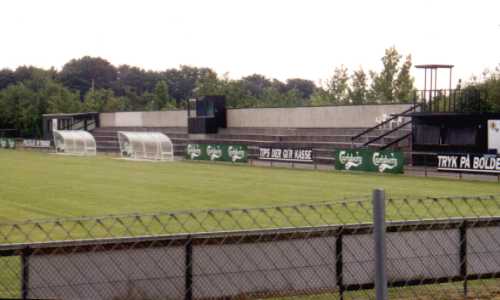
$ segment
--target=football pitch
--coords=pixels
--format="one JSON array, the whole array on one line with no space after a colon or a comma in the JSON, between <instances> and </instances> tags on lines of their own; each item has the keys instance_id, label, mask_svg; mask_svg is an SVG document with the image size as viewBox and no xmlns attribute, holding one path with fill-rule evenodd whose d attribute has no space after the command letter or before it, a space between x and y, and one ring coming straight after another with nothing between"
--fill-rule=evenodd
<instances>
[{"instance_id":1,"label":"football pitch","mask_svg":"<svg viewBox=\"0 0 500 300\"><path fill-rule=\"evenodd\" d=\"M15 222L31 219L40 219L64 217L97 216L112 214L143 213L212 208L234 208L268 206L331 200L340 200L345 197L369 195L374 188L384 188L390 197L411 196L477 195L496 194L500 191L499 183L447 179L375 174L260 167L219 163L206 163L179 161L168 163L136 162L114 159L108 156L86 157L70 157L37 152L0 150L0 222Z\"/></svg>"}]
</instances>

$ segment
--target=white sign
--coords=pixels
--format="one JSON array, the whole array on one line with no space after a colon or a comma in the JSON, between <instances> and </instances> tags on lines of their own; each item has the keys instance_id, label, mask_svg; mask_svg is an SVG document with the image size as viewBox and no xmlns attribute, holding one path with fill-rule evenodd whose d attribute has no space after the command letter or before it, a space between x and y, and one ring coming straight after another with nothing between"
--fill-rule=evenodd
<instances>
[{"instance_id":1,"label":"white sign","mask_svg":"<svg viewBox=\"0 0 500 300\"><path fill-rule=\"evenodd\" d=\"M438 170L441 171L469 172L475 173L479 173L500 174L500 155L494 155L460 154L447 154L445 155L438 155Z\"/></svg>"},{"instance_id":2,"label":"white sign","mask_svg":"<svg viewBox=\"0 0 500 300\"><path fill-rule=\"evenodd\" d=\"M313 162L313 153L312 149L301 148L299 149L283 148L261 147L259 149L259 159L264 160L291 161L289 162L302 162L309 163Z\"/></svg>"},{"instance_id":3,"label":"white sign","mask_svg":"<svg viewBox=\"0 0 500 300\"><path fill-rule=\"evenodd\" d=\"M23 142L23 147L30 148L50 148L50 140L44 140L28 139L24 139Z\"/></svg>"},{"instance_id":4,"label":"white sign","mask_svg":"<svg viewBox=\"0 0 500 300\"><path fill-rule=\"evenodd\" d=\"M498 154L500 154L500 120L488 120L488 149L496 149Z\"/></svg>"}]
</instances>

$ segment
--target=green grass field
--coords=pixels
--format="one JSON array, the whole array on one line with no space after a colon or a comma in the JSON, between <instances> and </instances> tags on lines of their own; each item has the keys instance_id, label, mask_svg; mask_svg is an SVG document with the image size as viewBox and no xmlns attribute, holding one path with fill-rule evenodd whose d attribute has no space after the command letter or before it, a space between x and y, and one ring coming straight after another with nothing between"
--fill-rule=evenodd
<instances>
[{"instance_id":1,"label":"green grass field","mask_svg":"<svg viewBox=\"0 0 500 300\"><path fill-rule=\"evenodd\" d=\"M71 157L24 151L0 150L0 222L14 222L31 219L77 216L98 216L110 214L139 213L210 208L253 207L340 199L360 195L369 195L373 188L384 188L390 196L407 196L480 195L500 193L500 184L493 182L465 181L395 175L388 175L259 167L218 163L175 162L168 163L135 162L114 159L106 156L90 157Z\"/></svg>"},{"instance_id":2,"label":"green grass field","mask_svg":"<svg viewBox=\"0 0 500 300\"><path fill-rule=\"evenodd\" d=\"M463 181L433 178L373 174L257 167L219 163L180 162L166 163L135 162L114 159L106 156L90 157L76 157L52 155L46 153L0 150L0 223L20 222L29 219L49 219L58 217L99 216L110 214L142 213L211 208L234 208L267 206L313 202L369 195L373 188L385 188L390 197L414 196L483 195L500 193L500 184L493 182ZM4 270L0 275L0 296L19 297L20 262L18 258L5 257L0 260L0 265ZM459 215L463 211L452 203L443 202L430 209L424 205L420 208L423 215L433 210L437 212L450 211ZM39 232L31 232L29 237L35 240L45 240L46 236ZM330 214L348 214L354 211L340 207ZM489 213L488 208L498 212L497 201L483 208ZM23 241L25 236L10 233L13 241ZM85 233L78 228L74 230L75 237L85 237ZM366 292L348 293L354 298L366 296ZM304 299L331 299L331 295L305 298ZM461 202L460 206L470 210L471 202ZM407 288L408 296L395 297L402 299L411 299L413 294ZM110 234L96 229L96 237ZM299 296L286 299L303 299ZM398 211L396 216L400 216L404 211ZM446 293L443 299L448 298L450 294ZM60 237L55 231L53 237ZM416 213L412 208L410 215ZM153 230L160 230L153 226Z\"/></svg>"}]
</instances>

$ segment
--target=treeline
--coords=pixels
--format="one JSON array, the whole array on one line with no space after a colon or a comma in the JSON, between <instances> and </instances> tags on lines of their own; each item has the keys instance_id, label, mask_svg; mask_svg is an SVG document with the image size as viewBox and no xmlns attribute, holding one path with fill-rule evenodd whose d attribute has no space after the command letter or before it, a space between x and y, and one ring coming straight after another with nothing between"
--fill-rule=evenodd
<instances>
[{"instance_id":1,"label":"treeline","mask_svg":"<svg viewBox=\"0 0 500 300\"><path fill-rule=\"evenodd\" d=\"M483 96L487 99L486 106L482 108L492 113L493 112L500 113L500 63L497 67L492 70L485 70L482 74L482 78L480 79L473 77L470 81L465 83L464 88L466 89L470 88L479 90L484 92Z\"/></svg>"},{"instance_id":2,"label":"treeline","mask_svg":"<svg viewBox=\"0 0 500 300\"><path fill-rule=\"evenodd\" d=\"M53 69L46 70L31 66L22 66L14 70L6 69L0 70L0 128L16 128L21 136L40 136L42 114L51 113L133 111L162 110L180 108L184 108L189 99L206 95L225 95L228 106L234 108L257 107L284 107L350 104L412 102L415 89L414 80L410 73L412 66L411 55L403 56L393 47L385 50L382 60L381 72L371 71L365 72L361 67L352 72L343 66L336 67L331 77L317 84L310 80L295 78L282 81L255 74L238 79L231 79L225 74L221 76L209 68L187 66L161 71L151 71L128 65L114 66L104 59L97 57L84 57L72 60L65 64L60 71ZM498 87L498 78L492 75L490 80L480 84Z\"/></svg>"}]
</instances>

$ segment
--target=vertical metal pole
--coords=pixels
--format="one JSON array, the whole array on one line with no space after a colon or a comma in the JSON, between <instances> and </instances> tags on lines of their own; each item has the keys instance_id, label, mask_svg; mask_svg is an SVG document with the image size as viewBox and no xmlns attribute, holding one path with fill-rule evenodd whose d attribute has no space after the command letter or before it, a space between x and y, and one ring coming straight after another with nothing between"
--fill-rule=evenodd
<instances>
[{"instance_id":1,"label":"vertical metal pole","mask_svg":"<svg viewBox=\"0 0 500 300\"><path fill-rule=\"evenodd\" d=\"M438 74L437 70L439 69L435 69L435 76L434 78L435 82L434 86L436 91L435 92L437 96L440 96L436 93L438 93L437 82L437 78ZM440 97L439 97L435 104L436 105L437 105L436 111L439 112L440 101Z\"/></svg>"},{"instance_id":2,"label":"vertical metal pole","mask_svg":"<svg viewBox=\"0 0 500 300\"><path fill-rule=\"evenodd\" d=\"M464 221L460 227L459 229L460 235L460 274L463 279L463 285L464 295L466 298L468 293L468 289L467 266L467 223Z\"/></svg>"},{"instance_id":3,"label":"vertical metal pole","mask_svg":"<svg viewBox=\"0 0 500 300\"><path fill-rule=\"evenodd\" d=\"M452 87L452 68L448 69L450 70L449 75L449 89L451 93Z\"/></svg>"},{"instance_id":4,"label":"vertical metal pole","mask_svg":"<svg viewBox=\"0 0 500 300\"><path fill-rule=\"evenodd\" d=\"M429 97L429 108L431 109L430 111L432 112L432 85L433 81L432 76L433 78L433 72L431 68L430 71L430 80Z\"/></svg>"},{"instance_id":5,"label":"vertical metal pole","mask_svg":"<svg viewBox=\"0 0 500 300\"><path fill-rule=\"evenodd\" d=\"M373 213L374 233L373 233L375 249L375 286L376 300L387 300L388 295L387 288L386 261L386 245L385 234L386 230L385 217L385 192L381 189L375 189L373 192Z\"/></svg>"},{"instance_id":6,"label":"vertical metal pole","mask_svg":"<svg viewBox=\"0 0 500 300\"><path fill-rule=\"evenodd\" d=\"M427 68L424 68L424 101L425 99L426 90L427 84Z\"/></svg>"},{"instance_id":7,"label":"vertical metal pole","mask_svg":"<svg viewBox=\"0 0 500 300\"><path fill-rule=\"evenodd\" d=\"M21 298L24 299L28 299L29 285L29 257L31 254L32 250L28 247L24 249L23 248L21 255L21 286Z\"/></svg>"},{"instance_id":8,"label":"vertical metal pole","mask_svg":"<svg viewBox=\"0 0 500 300\"><path fill-rule=\"evenodd\" d=\"M343 227L339 227L339 233L336 240L336 281L337 287L339 291L340 300L344 300L344 294L345 288L343 282L343 231Z\"/></svg>"},{"instance_id":9,"label":"vertical metal pole","mask_svg":"<svg viewBox=\"0 0 500 300\"><path fill-rule=\"evenodd\" d=\"M424 154L424 169L425 177L426 177L428 176L427 171L427 154Z\"/></svg>"},{"instance_id":10,"label":"vertical metal pole","mask_svg":"<svg viewBox=\"0 0 500 300\"><path fill-rule=\"evenodd\" d=\"M185 245L185 295L184 299L187 300L192 300L193 298L193 248L192 241L191 237L189 237Z\"/></svg>"},{"instance_id":11,"label":"vertical metal pole","mask_svg":"<svg viewBox=\"0 0 500 300\"><path fill-rule=\"evenodd\" d=\"M438 90L437 83L437 78L438 74L437 70L438 70L436 67L435 71L434 82L435 80L434 85L434 87L436 91Z\"/></svg>"}]
</instances>

